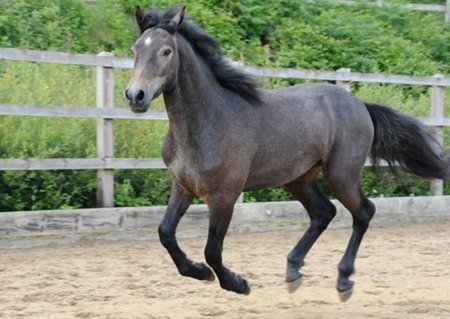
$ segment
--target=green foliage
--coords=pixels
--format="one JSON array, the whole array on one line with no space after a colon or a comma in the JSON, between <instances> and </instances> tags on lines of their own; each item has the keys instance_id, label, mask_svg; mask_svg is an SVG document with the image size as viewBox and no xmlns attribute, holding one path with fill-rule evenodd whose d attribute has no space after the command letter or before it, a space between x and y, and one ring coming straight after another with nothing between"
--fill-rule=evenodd
<instances>
[{"instance_id":1,"label":"green foliage","mask_svg":"<svg viewBox=\"0 0 450 319\"><path fill-rule=\"evenodd\" d=\"M2 14L0 17L0 46L8 46L15 47L32 48L44 50L83 51L88 47L86 34L88 29L88 24L85 13L86 11L81 1L47 0L7 0L0 2L0 11Z\"/></svg>"},{"instance_id":2,"label":"green foliage","mask_svg":"<svg viewBox=\"0 0 450 319\"><path fill-rule=\"evenodd\" d=\"M64 171L60 172L46 171L0 171L0 206L2 210L36 210L60 208L74 208L95 207L96 203L96 171Z\"/></svg>"},{"instance_id":3,"label":"green foliage","mask_svg":"<svg viewBox=\"0 0 450 319\"><path fill-rule=\"evenodd\" d=\"M167 171L147 170L129 170L125 171L117 171L115 175L115 204L118 206L133 206L156 205L166 205L170 194L171 180Z\"/></svg>"},{"instance_id":4,"label":"green foliage","mask_svg":"<svg viewBox=\"0 0 450 319\"><path fill-rule=\"evenodd\" d=\"M375 171L371 168L369 169L365 169L362 184L363 191L370 197L388 197L394 194L397 196L417 196L430 195L429 190L429 182L406 173L400 170L393 172L387 168L379 168Z\"/></svg>"},{"instance_id":5,"label":"green foliage","mask_svg":"<svg viewBox=\"0 0 450 319\"><path fill-rule=\"evenodd\" d=\"M0 89L0 103L55 106L64 106L83 107L96 105L95 69L86 67L76 66L59 65L53 64L0 61L0 74L1 78Z\"/></svg>"},{"instance_id":6,"label":"green foliage","mask_svg":"<svg viewBox=\"0 0 450 319\"><path fill-rule=\"evenodd\" d=\"M339 6L330 1L319 5L297 0L266 1L248 0L189 0L185 1L153 0L100 0L92 3L70 0L0 0L0 46L70 52L92 52L109 51L118 56L130 56L130 48L138 35L134 20L135 6L164 8L172 5L187 6L188 16L216 38L230 58L250 65L333 70L348 66L355 72L378 72L402 74L429 75L440 73L448 75L450 71L450 25L444 23L443 14L412 11L395 7L388 9L365 6ZM0 103L9 104L85 107L95 107L95 68L71 66L0 61ZM95 120L34 118L20 117L0 117L0 158L74 158L95 157ZM10 171L0 173L0 211L81 207L92 207L96 205L96 171ZM116 206L129 206L166 204L171 182L167 171L143 170L117 170L115 174ZM168 122L116 120L115 125L115 157L159 157L163 138L167 130ZM363 100L390 105L404 112L418 116L429 116L430 93L428 87L367 84L353 84L354 93ZM378 177L370 170L366 170L363 178L363 190L371 196L403 196L428 194L428 182L405 176L398 177L382 169ZM290 195L279 188L245 193L245 201L270 201L291 199ZM115 107L126 107L123 92L131 72L130 70L115 70ZM265 88L296 84L300 80L262 79ZM164 109L162 100L158 99L152 103L155 109ZM421 3L445 3L445 0L416 0ZM393 4L406 3L410 0L391 0ZM445 89L447 104L450 99L450 89ZM446 140L450 140L450 129L444 131ZM445 184L445 193L450 195L450 185Z\"/></svg>"}]
</instances>

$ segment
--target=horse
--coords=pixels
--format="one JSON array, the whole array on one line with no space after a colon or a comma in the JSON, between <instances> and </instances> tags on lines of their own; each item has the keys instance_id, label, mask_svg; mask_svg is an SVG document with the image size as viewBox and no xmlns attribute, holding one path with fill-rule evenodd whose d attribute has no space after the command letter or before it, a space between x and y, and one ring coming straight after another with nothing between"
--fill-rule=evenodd
<instances>
[{"instance_id":1,"label":"horse","mask_svg":"<svg viewBox=\"0 0 450 319\"><path fill-rule=\"evenodd\" d=\"M352 234L344 254L338 265L337 289L342 301L349 300L355 283L349 278L355 271L355 258L364 235L375 212L375 206L361 191L361 177L366 158L370 155L374 162L384 159L391 165L399 165L411 173L424 178L450 179L450 152L439 145L422 123L389 107L360 101L344 89L332 84L305 84L262 91L254 79L232 65L222 50L217 40L208 34L197 24L186 18L185 9L171 8L162 13L154 9L144 11L138 6L134 14L141 34L132 47L134 58L134 69L125 94L132 111L138 113L147 112L153 99L162 94L169 120L169 129L162 148L162 157L171 175L172 183L167 209L158 229L160 240L173 260L180 274L202 280L213 281L216 275L223 289L242 294L250 294L250 288L246 280L223 265L222 254L224 239L232 217L235 202L243 191L272 187L282 187L304 206L310 218L310 225L287 256L286 281L291 293L299 287L302 279L301 268L308 252L336 214L336 208L320 188L317 176L322 173L334 197L346 207L352 216ZM179 246L176 237L177 225L195 197L203 199L209 209L209 229L204 254L207 265L190 260Z\"/></svg>"}]
</instances>

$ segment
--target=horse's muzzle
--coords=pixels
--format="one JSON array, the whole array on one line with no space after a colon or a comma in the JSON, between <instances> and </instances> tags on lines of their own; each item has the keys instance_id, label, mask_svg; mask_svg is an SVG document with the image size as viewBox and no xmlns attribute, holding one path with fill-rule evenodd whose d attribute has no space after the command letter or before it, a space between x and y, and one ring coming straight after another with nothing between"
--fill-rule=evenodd
<instances>
[{"instance_id":1,"label":"horse's muzzle","mask_svg":"<svg viewBox=\"0 0 450 319\"><path fill-rule=\"evenodd\" d=\"M130 88L127 88L125 92L126 99L127 99L129 104L132 111L136 113L141 113L146 112L149 108L151 99L153 98L146 95L144 91L140 89L134 90Z\"/></svg>"}]
</instances>

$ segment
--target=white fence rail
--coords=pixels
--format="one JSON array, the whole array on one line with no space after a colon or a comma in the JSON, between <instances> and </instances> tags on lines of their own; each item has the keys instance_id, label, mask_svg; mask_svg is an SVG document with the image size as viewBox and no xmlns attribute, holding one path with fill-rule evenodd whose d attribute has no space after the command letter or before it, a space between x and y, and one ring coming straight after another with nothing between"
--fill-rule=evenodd
<instances>
[{"instance_id":1,"label":"white fence rail","mask_svg":"<svg viewBox=\"0 0 450 319\"><path fill-rule=\"evenodd\" d=\"M334 3L339 5L343 5L362 6L362 5L389 8L394 8L396 7L411 10L422 11L439 12L443 12L445 15L445 22L450 22L450 0L446 0L446 4L441 5L439 4L421 4L417 3L393 4L388 1L384 0L378 0L370 2L365 1L343 0L330 0L326 1L322 0L309 0L310 3L314 3L325 2Z\"/></svg>"},{"instance_id":2,"label":"white fence rail","mask_svg":"<svg viewBox=\"0 0 450 319\"><path fill-rule=\"evenodd\" d=\"M384 0L377 0L370 2L358 0L357 1L353 0L309 0L306 2L313 3L327 2L339 5L344 5L361 6L363 5L368 6L383 7L388 8L395 7L412 10L420 11L441 12L445 12L445 21L448 22L450 21L450 0L447 0L445 5L435 4L406 3L404 4L392 4L388 1ZM83 0L87 3L96 3L98 0Z\"/></svg>"},{"instance_id":3,"label":"white fence rail","mask_svg":"<svg viewBox=\"0 0 450 319\"><path fill-rule=\"evenodd\" d=\"M76 54L30 50L23 50L4 48L0 48L0 59L21 61L79 65L97 67L97 108L83 108L53 107L22 105L10 105L0 104L0 115L93 118L97 118L97 158L77 159L70 158L58 159L0 159L0 170L51 170L94 169L98 171L98 207L112 207L114 203L114 184L113 169L160 169L165 168L162 159L114 158L113 139L113 123L114 119L168 120L165 112L149 111L144 114L136 114L127 109L115 109L113 100L114 94L114 87L113 68L132 68L133 63L132 59L115 57L108 53L102 53L98 55ZM443 87L450 87L450 78L446 78L441 75L436 75L427 77L415 76L350 72L350 69L342 69L335 71L327 71L272 68L264 68L245 66L239 67L254 76L333 81L350 91L352 82L380 83L431 86L431 94L430 117L421 118L427 125L432 126L437 137L442 141L443 127L450 126L450 118L444 117L444 100ZM431 188L433 195L442 195L443 181L432 181Z\"/></svg>"}]
</instances>

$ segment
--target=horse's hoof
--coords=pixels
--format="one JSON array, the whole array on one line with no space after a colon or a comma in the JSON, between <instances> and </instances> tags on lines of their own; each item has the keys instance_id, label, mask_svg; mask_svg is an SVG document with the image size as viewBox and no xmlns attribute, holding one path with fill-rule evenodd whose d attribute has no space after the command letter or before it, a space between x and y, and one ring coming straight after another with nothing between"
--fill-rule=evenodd
<instances>
[{"instance_id":1,"label":"horse's hoof","mask_svg":"<svg viewBox=\"0 0 450 319\"><path fill-rule=\"evenodd\" d=\"M215 280L215 276L213 272L209 267L202 263L199 263L195 265L201 270L200 273L201 275L199 279L202 280L209 281L213 281Z\"/></svg>"},{"instance_id":2,"label":"horse's hoof","mask_svg":"<svg viewBox=\"0 0 450 319\"><path fill-rule=\"evenodd\" d=\"M231 291L240 294L249 295L251 291L250 287L245 279L244 279L238 275L232 272L228 272L229 277L224 280L224 278L220 283L220 284L223 289Z\"/></svg>"},{"instance_id":3,"label":"horse's hoof","mask_svg":"<svg viewBox=\"0 0 450 319\"><path fill-rule=\"evenodd\" d=\"M293 281L286 282L287 284L288 292L292 294L293 293L302 285L302 276L299 277L299 278Z\"/></svg>"},{"instance_id":4,"label":"horse's hoof","mask_svg":"<svg viewBox=\"0 0 450 319\"><path fill-rule=\"evenodd\" d=\"M238 277L239 279L237 283L234 287L233 291L234 291L237 293L245 295L249 295L251 292L250 286L248 284L246 280L240 277Z\"/></svg>"},{"instance_id":5,"label":"horse's hoof","mask_svg":"<svg viewBox=\"0 0 450 319\"><path fill-rule=\"evenodd\" d=\"M250 286L247 286L247 289L242 292L242 294L246 295L250 295L251 291Z\"/></svg>"},{"instance_id":6,"label":"horse's hoof","mask_svg":"<svg viewBox=\"0 0 450 319\"><path fill-rule=\"evenodd\" d=\"M209 275L209 276L204 279L206 281L215 281L215 276L213 272L211 271Z\"/></svg>"},{"instance_id":7,"label":"horse's hoof","mask_svg":"<svg viewBox=\"0 0 450 319\"><path fill-rule=\"evenodd\" d=\"M349 300L351 297L353 293L353 287L348 290L344 291L338 291L339 297L341 302L345 302Z\"/></svg>"},{"instance_id":8,"label":"horse's hoof","mask_svg":"<svg viewBox=\"0 0 450 319\"><path fill-rule=\"evenodd\" d=\"M207 266L203 263L192 263L187 265L187 267L183 267L179 269L179 271L181 275L191 277L199 280L214 281L215 277L213 271Z\"/></svg>"},{"instance_id":9,"label":"horse's hoof","mask_svg":"<svg viewBox=\"0 0 450 319\"><path fill-rule=\"evenodd\" d=\"M353 292L354 282L345 277L343 278L339 277L341 278L338 278L338 282L337 289L341 302L345 302L349 300L352 295Z\"/></svg>"},{"instance_id":10,"label":"horse's hoof","mask_svg":"<svg viewBox=\"0 0 450 319\"><path fill-rule=\"evenodd\" d=\"M222 285L221 287L226 290L234 292L240 294L245 295L249 295L251 292L250 286L246 283L245 284L239 285L235 285L231 287L229 287Z\"/></svg>"}]
</instances>

